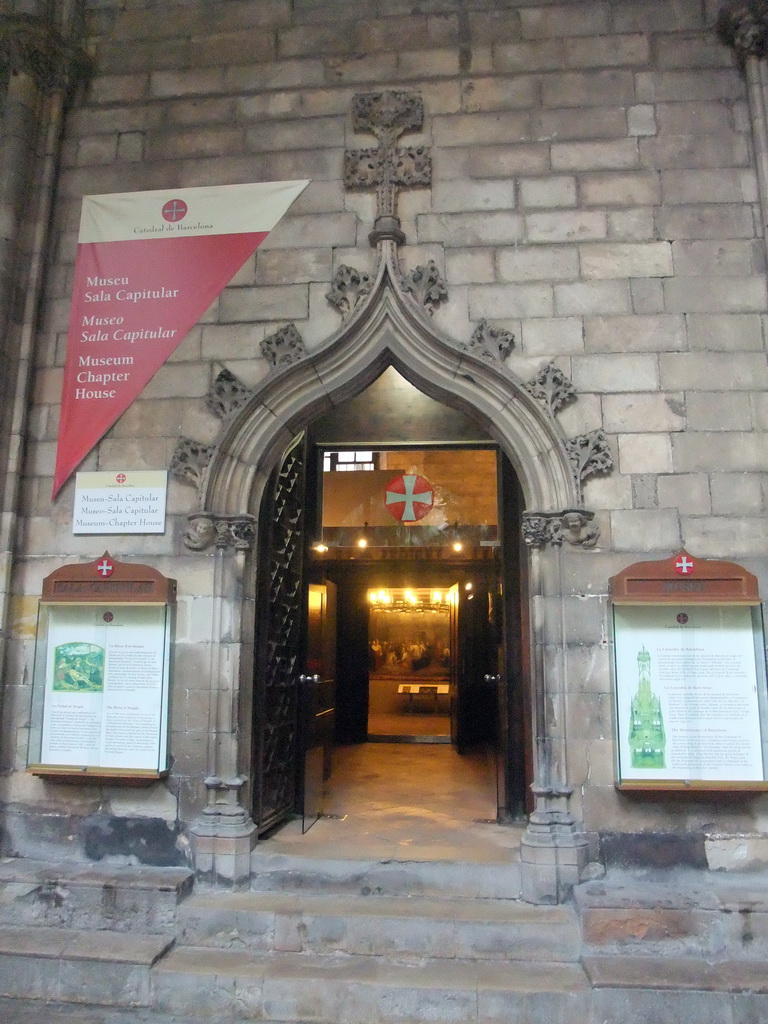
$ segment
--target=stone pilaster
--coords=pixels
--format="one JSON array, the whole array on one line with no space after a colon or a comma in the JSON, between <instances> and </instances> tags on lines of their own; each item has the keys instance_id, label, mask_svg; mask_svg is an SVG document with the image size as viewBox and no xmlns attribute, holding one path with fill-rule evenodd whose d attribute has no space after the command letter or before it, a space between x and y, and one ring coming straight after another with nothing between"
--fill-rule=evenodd
<instances>
[{"instance_id":1,"label":"stone pilaster","mask_svg":"<svg viewBox=\"0 0 768 1024\"><path fill-rule=\"evenodd\" d=\"M575 821L569 809L569 799L573 792L570 787L554 785L547 786L534 784L532 788L536 803L521 841L522 895L525 901L536 904L557 904L567 899L572 889L579 881L588 861L588 843L586 837L577 830Z\"/></svg>"},{"instance_id":2,"label":"stone pilaster","mask_svg":"<svg viewBox=\"0 0 768 1024\"><path fill-rule=\"evenodd\" d=\"M4 13L0 20L0 87L6 90L0 101L0 366L0 561L0 674L6 662L5 638L9 635L8 625L12 567L16 556L17 521L21 474L34 360L33 345L45 272L49 262L48 240L65 102L88 71L90 60L79 45L81 4L77 1L65 6L69 23L61 27L54 23L54 5L46 4L44 15Z\"/></svg>"},{"instance_id":3,"label":"stone pilaster","mask_svg":"<svg viewBox=\"0 0 768 1024\"><path fill-rule=\"evenodd\" d=\"M751 124L759 191L763 236L768 246L768 62L768 5L760 0L742 0L725 5L721 10L717 25L718 35L723 42L732 48L746 79Z\"/></svg>"},{"instance_id":4,"label":"stone pilaster","mask_svg":"<svg viewBox=\"0 0 768 1024\"><path fill-rule=\"evenodd\" d=\"M562 595L564 587L560 545L551 543L545 546L529 545L529 582L532 604L531 639L531 675L541 681L533 690L534 780L531 788L536 801L521 842L521 864L522 894L525 901L537 904L553 904L565 901L588 862L587 840L571 809L572 786L568 783L569 767L566 737L567 691L565 667L561 659L559 664L547 662L544 651L565 650L566 633L562 616L546 614L546 602ZM545 575L550 579L549 592L542 586Z\"/></svg>"},{"instance_id":5,"label":"stone pilaster","mask_svg":"<svg viewBox=\"0 0 768 1024\"><path fill-rule=\"evenodd\" d=\"M237 711L234 696L237 684L237 667L241 645L241 623L229 616L237 616L244 606L240 596L246 553L253 545L256 532L255 518L250 515L217 515L197 513L190 516L190 529L185 542L195 551L214 544L214 598L211 623L210 694L208 713L208 776L205 780L207 803L200 816L190 828L190 841L195 872L201 881L232 888L247 888L250 876L250 854L256 840L256 827L243 801L248 778L237 774Z\"/></svg>"},{"instance_id":6,"label":"stone pilaster","mask_svg":"<svg viewBox=\"0 0 768 1024\"><path fill-rule=\"evenodd\" d=\"M256 828L250 816L241 805L241 793L246 780L240 776L225 778L210 776L205 781L208 799L201 816L190 829L190 838L196 875L203 882L235 889L247 889L250 881L250 855L256 840Z\"/></svg>"}]
</instances>

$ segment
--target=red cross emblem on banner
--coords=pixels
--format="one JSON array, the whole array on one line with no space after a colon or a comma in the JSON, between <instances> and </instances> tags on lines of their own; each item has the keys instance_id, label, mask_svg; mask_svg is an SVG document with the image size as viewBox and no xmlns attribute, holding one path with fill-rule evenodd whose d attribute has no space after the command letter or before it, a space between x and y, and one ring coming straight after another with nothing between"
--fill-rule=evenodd
<instances>
[{"instance_id":1,"label":"red cross emblem on banner","mask_svg":"<svg viewBox=\"0 0 768 1024\"><path fill-rule=\"evenodd\" d=\"M181 220L186 216L188 209L186 202L177 198L166 203L162 209L162 215L165 220L171 222L176 222Z\"/></svg>"},{"instance_id":2,"label":"red cross emblem on banner","mask_svg":"<svg viewBox=\"0 0 768 1024\"><path fill-rule=\"evenodd\" d=\"M685 555L682 555L675 563L675 570L680 575L686 575L691 574L694 570L694 562Z\"/></svg>"},{"instance_id":3,"label":"red cross emblem on banner","mask_svg":"<svg viewBox=\"0 0 768 1024\"><path fill-rule=\"evenodd\" d=\"M115 478L117 483L124 483L126 480L126 475L123 473L118 473Z\"/></svg>"},{"instance_id":4,"label":"red cross emblem on banner","mask_svg":"<svg viewBox=\"0 0 768 1024\"><path fill-rule=\"evenodd\" d=\"M96 565L96 571L104 578L111 576L114 570L114 564L105 557Z\"/></svg>"},{"instance_id":5,"label":"red cross emblem on banner","mask_svg":"<svg viewBox=\"0 0 768 1024\"><path fill-rule=\"evenodd\" d=\"M385 502L387 509L393 517L405 523L418 521L426 516L431 510L434 504L434 495L432 486L427 479L420 475L414 474L403 474L392 479L386 487Z\"/></svg>"}]
</instances>

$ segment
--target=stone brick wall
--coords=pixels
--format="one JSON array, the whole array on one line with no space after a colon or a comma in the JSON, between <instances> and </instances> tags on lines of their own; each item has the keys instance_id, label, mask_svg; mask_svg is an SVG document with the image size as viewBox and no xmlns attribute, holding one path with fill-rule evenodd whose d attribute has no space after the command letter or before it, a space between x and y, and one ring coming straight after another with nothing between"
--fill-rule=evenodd
<instances>
[{"instance_id":1,"label":"stone brick wall","mask_svg":"<svg viewBox=\"0 0 768 1024\"><path fill-rule=\"evenodd\" d=\"M449 285L449 300L434 313L436 327L463 342L483 317L517 337L507 365L525 381L551 359L572 379L580 396L559 415L566 436L602 426L611 438L616 468L585 483L585 504L596 511L601 533L597 551L563 551L559 579L546 580L545 615L565 615L565 647L552 646L546 669L563 680L559 728L567 735L568 775L588 829L699 828L716 819L719 832L755 830L761 800L753 797L732 805L646 803L614 793L605 593L609 576L640 556L666 556L684 543L693 554L742 560L768 586L766 498L768 379L763 333L767 305L764 251L744 83L729 52L714 36L715 0L572 0L568 3L467 0L215 0L89 0L88 44L97 66L90 88L67 116L48 279L37 346L38 369L23 492L24 522L17 573L17 649L6 674L12 696L3 764L20 763L28 704L31 606L43 575L66 558L93 555L93 541L70 533L73 483L51 508L50 494L75 243L81 195L281 178L312 178L310 187L81 468L167 467L179 434L210 442L219 427L202 400L221 363L252 387L268 373L258 342L288 320L295 322L311 350L340 325L325 297L334 269L343 262L370 272L376 255L366 241L376 212L373 194L343 190L343 149L373 143L351 129L350 106L354 93L390 87L421 92L425 110L424 130L405 141L432 147L433 187L401 192L399 210L407 240L400 257L406 270L434 258ZM178 762L169 787L187 821L201 804L199 749L207 724L212 556L185 552L180 537L195 493L172 480L165 536L110 538L111 552L145 558L179 580L181 607L172 748ZM3 785L10 800L48 800L44 785L10 779ZM168 816L177 810L156 796Z\"/></svg>"}]
</instances>

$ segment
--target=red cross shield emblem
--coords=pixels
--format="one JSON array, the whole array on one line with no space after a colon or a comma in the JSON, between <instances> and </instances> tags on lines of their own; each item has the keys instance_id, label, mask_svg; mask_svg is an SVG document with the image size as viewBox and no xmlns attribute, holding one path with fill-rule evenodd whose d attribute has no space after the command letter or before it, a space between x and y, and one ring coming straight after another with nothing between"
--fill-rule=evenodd
<instances>
[{"instance_id":1,"label":"red cross shield emblem","mask_svg":"<svg viewBox=\"0 0 768 1024\"><path fill-rule=\"evenodd\" d=\"M188 211L188 207L185 201L180 199L175 199L167 202L162 208L162 215L165 220L171 222L177 222L184 219Z\"/></svg>"},{"instance_id":2,"label":"red cross shield emblem","mask_svg":"<svg viewBox=\"0 0 768 1024\"><path fill-rule=\"evenodd\" d=\"M687 575L693 573L695 566L694 561L683 554L679 559L676 560L674 567L678 575Z\"/></svg>"},{"instance_id":3,"label":"red cross shield emblem","mask_svg":"<svg viewBox=\"0 0 768 1024\"><path fill-rule=\"evenodd\" d=\"M386 488L385 497L385 505L387 509L394 518L404 523L415 522L425 517L431 510L434 504L434 494L432 486L426 478L417 474L403 474L391 479Z\"/></svg>"}]
</instances>

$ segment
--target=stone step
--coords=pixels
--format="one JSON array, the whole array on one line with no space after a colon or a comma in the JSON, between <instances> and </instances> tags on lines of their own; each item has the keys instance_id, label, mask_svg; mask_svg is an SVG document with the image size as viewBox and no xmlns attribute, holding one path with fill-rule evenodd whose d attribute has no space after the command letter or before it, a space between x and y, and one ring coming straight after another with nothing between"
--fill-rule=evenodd
<instances>
[{"instance_id":1,"label":"stone step","mask_svg":"<svg viewBox=\"0 0 768 1024\"><path fill-rule=\"evenodd\" d=\"M192 892L193 874L187 869L138 866L103 866L90 863L50 863L28 859L8 858L0 862L0 925L60 927L150 933L171 933L174 929L177 906Z\"/></svg>"},{"instance_id":2,"label":"stone step","mask_svg":"<svg viewBox=\"0 0 768 1024\"><path fill-rule=\"evenodd\" d=\"M583 965L592 986L596 989L608 988L677 991L704 991L768 993L768 972L764 961L725 960L709 961L698 958L672 957L636 957L628 956L597 956L584 958Z\"/></svg>"},{"instance_id":3,"label":"stone step","mask_svg":"<svg viewBox=\"0 0 768 1024\"><path fill-rule=\"evenodd\" d=\"M325 893L402 896L424 895L519 899L521 895L521 875L519 861L511 856L503 861L480 862L456 860L420 859L365 859L300 856L291 854L264 852L258 844L251 856L251 889L255 891L293 891Z\"/></svg>"},{"instance_id":4,"label":"stone step","mask_svg":"<svg viewBox=\"0 0 768 1024\"><path fill-rule=\"evenodd\" d=\"M768 957L768 903L764 878L729 878L698 875L695 879L677 877L662 880L623 878L585 883L574 890L575 906L580 919L585 953L597 955L699 958L714 960L725 958L749 961Z\"/></svg>"},{"instance_id":5,"label":"stone step","mask_svg":"<svg viewBox=\"0 0 768 1024\"><path fill-rule=\"evenodd\" d=\"M591 993L582 967L573 964L515 963L424 959L405 963L391 958L334 954L261 954L204 948L175 948L152 969L152 1009L210 1017L229 1015L239 1021L256 1020L386 1024L422 1024L427 1021L455 1024L548 1024L558 1021L579 1024L590 1024Z\"/></svg>"},{"instance_id":6,"label":"stone step","mask_svg":"<svg viewBox=\"0 0 768 1024\"><path fill-rule=\"evenodd\" d=\"M122 1006L132 1005L147 1006L150 1000L150 969L173 944L173 937L109 931L89 931L43 927L1 927L0 931L0 995L5 996Z\"/></svg>"},{"instance_id":7,"label":"stone step","mask_svg":"<svg viewBox=\"0 0 768 1024\"><path fill-rule=\"evenodd\" d=\"M723 960L707 961L697 957L661 957L624 955L584 957L584 967L592 989L593 1020L602 1022L649 1021L711 1022L740 1021L764 1021L768 1019L768 972L764 961Z\"/></svg>"},{"instance_id":8,"label":"stone step","mask_svg":"<svg viewBox=\"0 0 768 1024\"><path fill-rule=\"evenodd\" d=\"M178 909L179 945L206 946L236 950L358 954L442 958L466 958L573 963L578 960L580 949L579 925L572 907L538 907L512 900L332 895L251 892L195 894Z\"/></svg>"}]
</instances>

